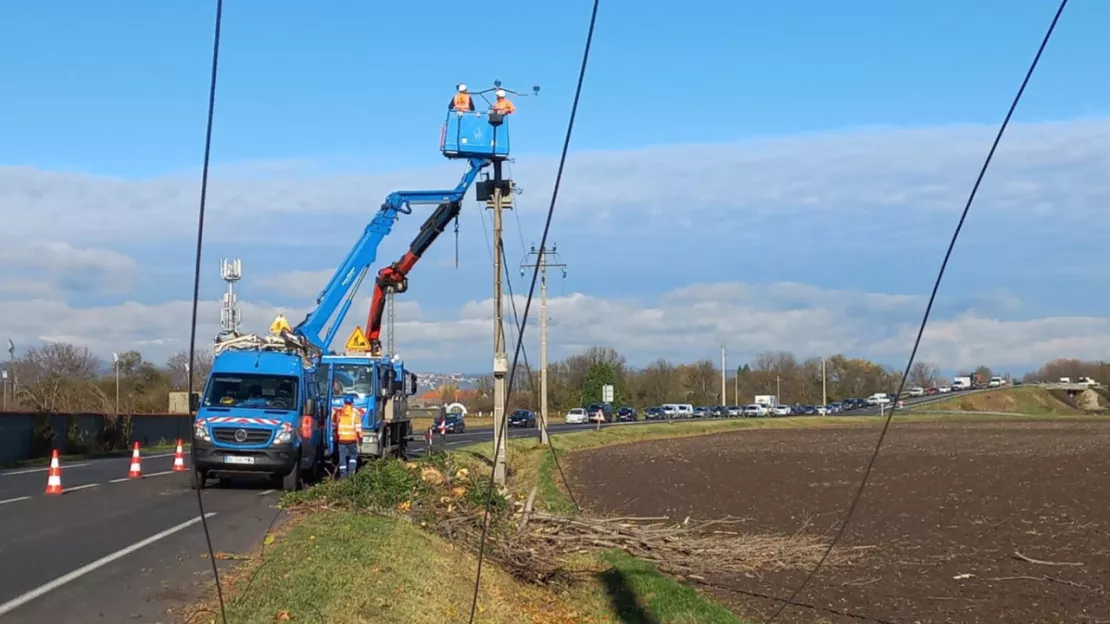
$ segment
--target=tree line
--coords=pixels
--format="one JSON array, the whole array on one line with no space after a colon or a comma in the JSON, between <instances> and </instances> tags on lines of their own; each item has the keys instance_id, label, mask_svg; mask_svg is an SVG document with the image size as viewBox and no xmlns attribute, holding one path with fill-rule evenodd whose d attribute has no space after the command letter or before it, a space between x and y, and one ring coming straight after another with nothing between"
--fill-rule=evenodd
<instances>
[{"instance_id":1,"label":"tree line","mask_svg":"<svg viewBox=\"0 0 1110 624\"><path fill-rule=\"evenodd\" d=\"M708 359L678 365L661 358L640 369L629 365L624 355L612 348L597 346L548 365L548 396L550 409L557 413L601 401L603 385L614 385L614 405L644 407L677 402L699 405L748 404L759 394L777 394L781 403L820 404L822 397L822 358L800 359L790 352L765 352L727 372L723 401L720 364ZM8 365L7 407L12 411L113 414L166 413L169 392L186 391L190 372L195 390L199 392L212 365L212 352L207 349L197 349L193 371L189 371L187 351L177 352L160 364L145 359L137 350L119 353L117 362L98 357L86 347L65 343L48 343L28 350ZM829 401L895 391L902 371L867 360L839 354L824 358L825 387ZM1062 377L1088 377L1110 386L1110 362L1056 359L1025 375L1024 382L1054 381ZM538 409L540 371L521 362L515 372L510 397L510 408ZM917 362L911 369L908 386L934 387L949 382L935 363ZM479 379L475 396L463 400L471 410L490 411L493 406L493 379L489 376ZM439 399L448 403L461 397L458 386L442 386ZM988 366L979 366L974 372L986 381L994 374Z\"/></svg>"},{"instance_id":2,"label":"tree line","mask_svg":"<svg viewBox=\"0 0 1110 624\"><path fill-rule=\"evenodd\" d=\"M614 406L633 406L641 409L666 403L689 403L695 405L745 405L751 403L756 395L777 395L780 403L820 405L824 392L829 402L850 398L863 398L879 392L895 392L901 379L902 371L865 359L840 354L802 359L789 352L765 352L725 373L723 400L720 363L707 359L679 365L660 358L643 368L632 367L619 351L607 347L592 347L583 352L550 364L548 368L548 405L552 413L562 413L571 408L601 402L603 385L614 385ZM1110 385L1110 363L1057 358L1023 377L1024 382L1054 381L1063 376L1085 376ZM539 409L539 371L519 364L510 394L510 409ZM910 369L907 387L931 388L949 384L952 379L941 374L941 366L930 362L916 362ZM479 379L474 398L465 402L471 410L490 411L493 407L493 377L487 376ZM456 385L441 388L440 399L446 403L455 401L461 393ZM985 365L966 372L986 382L997 373Z\"/></svg>"},{"instance_id":3,"label":"tree line","mask_svg":"<svg viewBox=\"0 0 1110 624\"><path fill-rule=\"evenodd\" d=\"M134 414L143 413L164 413L168 411L170 392L187 390L190 371L188 351L174 353L163 363L157 364L147 360L136 350L116 354L118 359L109 361L99 357L86 347L65 343L47 343L42 346L29 349L7 367L9 380L6 389L7 410L46 413ZM199 348L195 353L192 375L195 392L200 390L211 367L212 352Z\"/></svg>"}]
</instances>

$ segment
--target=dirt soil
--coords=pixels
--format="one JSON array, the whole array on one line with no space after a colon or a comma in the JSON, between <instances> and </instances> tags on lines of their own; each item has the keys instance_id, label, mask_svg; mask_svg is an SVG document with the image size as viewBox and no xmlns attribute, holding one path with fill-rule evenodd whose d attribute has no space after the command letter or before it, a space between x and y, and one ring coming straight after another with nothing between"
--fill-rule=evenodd
<instances>
[{"instance_id":1,"label":"dirt soil","mask_svg":"<svg viewBox=\"0 0 1110 624\"><path fill-rule=\"evenodd\" d=\"M870 547L859 561L823 569L797 599L776 621L794 623L887 622L906 623L1110 623L1110 526L1110 422L1026 422L1022 423L895 424L888 435L866 491L841 545ZM745 518L744 531L792 533L802 530L832 534L856 489L880 430L872 427L817 430L755 430L610 447L572 455L569 474L585 507L599 513L624 516L667 515L679 521L688 516L703 519L732 515ZM806 572L770 570L750 577L711 577L712 592L739 615L755 619L767 618L778 604L767 597L785 598ZM1024 562L1015 552L1032 559L1074 566Z\"/></svg>"}]
</instances>

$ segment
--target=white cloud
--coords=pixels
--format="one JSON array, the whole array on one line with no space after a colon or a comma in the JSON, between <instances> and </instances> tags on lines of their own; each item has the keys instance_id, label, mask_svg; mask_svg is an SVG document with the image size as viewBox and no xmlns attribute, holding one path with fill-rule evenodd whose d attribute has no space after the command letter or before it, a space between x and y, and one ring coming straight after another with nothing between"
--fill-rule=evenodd
<instances>
[{"instance_id":1,"label":"white cloud","mask_svg":"<svg viewBox=\"0 0 1110 624\"><path fill-rule=\"evenodd\" d=\"M128 292L132 285L137 263L130 257L114 250L90 248L78 248L64 241L52 240L48 241L15 243L0 247L0 264L10 276L15 273L16 277L6 280L8 285L0 289L20 292L26 295L40 295L53 292L55 286L71 291L120 294Z\"/></svg>"},{"instance_id":2,"label":"white cloud","mask_svg":"<svg viewBox=\"0 0 1110 624\"><path fill-rule=\"evenodd\" d=\"M256 279L257 285L269 291L292 297L309 300L314 300L320 293L331 277L334 271L330 269L326 270L306 271L295 271L283 274L264 275Z\"/></svg>"},{"instance_id":3,"label":"white cloud","mask_svg":"<svg viewBox=\"0 0 1110 624\"><path fill-rule=\"evenodd\" d=\"M734 362L766 350L791 350L801 357L843 353L875 358L900 366L909 350L923 301L898 295L824 290L800 284L767 284L720 283L685 286L654 299L602 298L576 292L549 300L551 358L558 358L593 345L613 346L640 366L659 356L682 361L714 357L721 342L726 342ZM967 313L933 320L919 357L941 363L945 368L964 368L981 364L1022 369L1056 357L1100 357L1110 346L1110 318L1048 318L1002 321ZM190 303L179 301L150 306L134 303L77 310L55 301L29 300L9 303L0 310L0 325L11 328L20 346L39 340L61 340L85 344L101 353L137 347L157 360L187 346ZM487 367L492 347L492 300L467 301L453 314L427 319L415 301L397 301L397 350L417 368L480 371ZM246 329L262 330L280 310L295 324L306 311L247 302L242 303ZM205 300L199 308L198 345L209 345L216 332L219 302ZM360 298L337 336L337 348L355 324L363 325L368 298ZM538 301L533 301L525 342L531 359L537 357ZM506 302L505 324L511 345L517 333L510 305ZM516 296L517 313L523 314L525 297ZM805 292L807 303L798 303L797 292Z\"/></svg>"},{"instance_id":4,"label":"white cloud","mask_svg":"<svg viewBox=\"0 0 1110 624\"><path fill-rule=\"evenodd\" d=\"M911 346L905 326L918 322L935 267L991 138L992 127L952 126L920 129L874 129L713 145L664 146L622 151L575 153L569 161L552 235L571 267L571 295L551 297L553 357L590 344L612 344L639 362L660 356L684 359L710 356L724 339L733 353L785 348L806 354L840 351L898 360ZM1049 357L1098 353L1108 332L1096 315L1106 308L1101 254L1110 225L1110 119L1012 126L982 189L944 286L926 353L948 367L975 363L1034 364ZM184 345L190 309L179 289L189 267L168 268L187 258L196 224L197 182L190 174L131 180L0 166L0 262L0 328L25 344L48 338L71 338L107 352L133 345L164 355ZM284 302L291 321L300 320L385 195L400 188L452 187L461 171L458 164L390 174L316 174L308 163L259 163L219 166L211 185L205 255L242 255L246 269L241 291L245 315L256 328L267 324ZM453 271L452 232L429 251L409 292L398 300L397 327L405 354L428 360L421 367L487 368L489 358L491 304L478 298L487 291L489 254L473 201L464 208L459 271ZM509 262L538 236L554 166L552 157L521 157L512 172L526 192L504 226ZM375 272L406 247L427 211L420 209L399 221L379 252ZM202 342L215 335L219 302L203 302ZM339 336L365 321L366 297L359 297ZM1074 291L1089 294L1082 302L1066 299ZM215 275L205 274L205 288L216 286Z\"/></svg>"}]
</instances>

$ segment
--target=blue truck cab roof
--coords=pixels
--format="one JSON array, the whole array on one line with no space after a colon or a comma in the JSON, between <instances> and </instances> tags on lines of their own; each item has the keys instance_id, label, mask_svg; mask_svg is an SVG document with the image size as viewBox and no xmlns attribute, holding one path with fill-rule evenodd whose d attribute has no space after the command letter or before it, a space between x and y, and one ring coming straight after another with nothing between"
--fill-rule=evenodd
<instances>
[{"instance_id":1,"label":"blue truck cab roof","mask_svg":"<svg viewBox=\"0 0 1110 624\"><path fill-rule=\"evenodd\" d=\"M311 370L298 355L289 353L269 351L228 351L219 354L214 358L211 373L265 374L299 376L307 370Z\"/></svg>"}]
</instances>

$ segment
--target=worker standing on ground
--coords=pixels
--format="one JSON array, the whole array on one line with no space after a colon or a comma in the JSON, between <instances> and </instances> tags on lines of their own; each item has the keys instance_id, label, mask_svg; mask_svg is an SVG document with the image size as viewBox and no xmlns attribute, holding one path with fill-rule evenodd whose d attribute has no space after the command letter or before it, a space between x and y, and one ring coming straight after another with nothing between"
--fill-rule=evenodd
<instances>
[{"instance_id":1,"label":"worker standing on ground","mask_svg":"<svg viewBox=\"0 0 1110 624\"><path fill-rule=\"evenodd\" d=\"M497 89L495 93L496 99L491 108L491 111L497 113L504 115L512 114L515 110L515 106L506 96L505 90L501 89Z\"/></svg>"},{"instance_id":2,"label":"worker standing on ground","mask_svg":"<svg viewBox=\"0 0 1110 624\"><path fill-rule=\"evenodd\" d=\"M344 478L356 471L358 464L358 444L362 434L360 414L354 409L352 397L348 396L344 398L344 406L336 412L335 428L338 446L339 464L339 478Z\"/></svg>"},{"instance_id":3,"label":"worker standing on ground","mask_svg":"<svg viewBox=\"0 0 1110 624\"><path fill-rule=\"evenodd\" d=\"M457 86L457 93L454 95L449 104L449 111L456 111L460 112L467 111L474 111L475 109L472 97L469 93L466 83L459 83Z\"/></svg>"}]
</instances>

